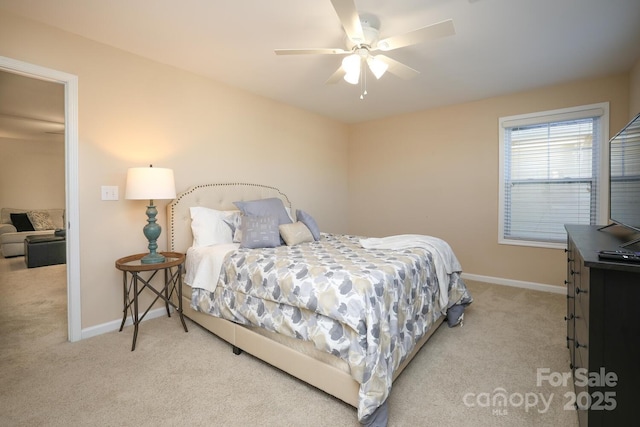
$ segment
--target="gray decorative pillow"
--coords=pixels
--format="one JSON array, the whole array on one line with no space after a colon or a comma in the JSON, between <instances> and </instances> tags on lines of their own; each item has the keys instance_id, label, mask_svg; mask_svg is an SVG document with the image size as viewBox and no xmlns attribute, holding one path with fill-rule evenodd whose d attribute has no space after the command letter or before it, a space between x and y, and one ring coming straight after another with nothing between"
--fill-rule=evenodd
<instances>
[{"instance_id":1,"label":"gray decorative pillow","mask_svg":"<svg viewBox=\"0 0 640 427\"><path fill-rule=\"evenodd\" d=\"M291 246L306 242L311 242L315 240L312 234L305 224L299 221L296 222L289 224L283 224L279 226L280 234L284 240L287 246Z\"/></svg>"},{"instance_id":2,"label":"gray decorative pillow","mask_svg":"<svg viewBox=\"0 0 640 427\"><path fill-rule=\"evenodd\" d=\"M297 210L296 214L297 220L303 223L310 231L316 241L320 239L320 233L319 228L316 222L312 216L305 212L301 210Z\"/></svg>"},{"instance_id":3,"label":"gray decorative pillow","mask_svg":"<svg viewBox=\"0 0 640 427\"><path fill-rule=\"evenodd\" d=\"M242 223L241 227L242 233L241 247L250 248L270 248L280 246L280 235L278 225L278 218L274 216L245 216L242 216Z\"/></svg>"},{"instance_id":4,"label":"gray decorative pillow","mask_svg":"<svg viewBox=\"0 0 640 427\"><path fill-rule=\"evenodd\" d=\"M237 201L233 204L240 209L245 216L275 216L278 220L278 224L285 224L293 222L286 211L284 204L280 198L268 198L267 199L263 199L248 201Z\"/></svg>"},{"instance_id":5,"label":"gray decorative pillow","mask_svg":"<svg viewBox=\"0 0 640 427\"><path fill-rule=\"evenodd\" d=\"M49 214L47 211L28 211L27 215L35 231L48 230L54 230L55 227Z\"/></svg>"}]
</instances>

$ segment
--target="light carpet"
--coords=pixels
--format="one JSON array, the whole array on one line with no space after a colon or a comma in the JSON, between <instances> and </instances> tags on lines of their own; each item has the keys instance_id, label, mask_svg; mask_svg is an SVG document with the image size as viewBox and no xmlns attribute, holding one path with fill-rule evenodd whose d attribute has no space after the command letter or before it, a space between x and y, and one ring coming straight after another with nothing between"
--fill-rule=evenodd
<instances>
[{"instance_id":1,"label":"light carpet","mask_svg":"<svg viewBox=\"0 0 640 427\"><path fill-rule=\"evenodd\" d=\"M246 354L234 355L228 344L188 321L189 333L183 332L178 316L152 319L141 324L136 350L130 352L133 327L73 343L67 342L65 265L26 269L23 257L0 260L0 425L17 426L358 426L356 409ZM571 389L570 384L553 387L546 381L537 385L537 368L546 369L550 372L567 372L569 364L564 317L566 300L565 296L467 281L475 301L466 311L464 327L441 327L394 384L389 403L389 426L577 426L576 411L565 409Z\"/></svg>"}]
</instances>

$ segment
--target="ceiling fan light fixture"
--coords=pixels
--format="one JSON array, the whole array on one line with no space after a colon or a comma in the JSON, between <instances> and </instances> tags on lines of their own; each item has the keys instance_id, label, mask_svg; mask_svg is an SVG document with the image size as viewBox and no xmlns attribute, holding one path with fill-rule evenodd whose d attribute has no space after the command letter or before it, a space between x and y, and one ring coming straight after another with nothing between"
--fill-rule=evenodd
<instances>
[{"instance_id":1,"label":"ceiling fan light fixture","mask_svg":"<svg viewBox=\"0 0 640 427\"><path fill-rule=\"evenodd\" d=\"M388 68L388 64L380 60L375 57L369 56L367 59L367 63L369 68L376 78L376 79L380 79L384 75Z\"/></svg>"},{"instance_id":2,"label":"ceiling fan light fixture","mask_svg":"<svg viewBox=\"0 0 640 427\"><path fill-rule=\"evenodd\" d=\"M346 82L351 84L354 85L358 84L359 80L359 73L347 73L346 75L345 73L344 79Z\"/></svg>"},{"instance_id":3,"label":"ceiling fan light fixture","mask_svg":"<svg viewBox=\"0 0 640 427\"><path fill-rule=\"evenodd\" d=\"M342 66L345 72L344 80L351 84L357 84L359 80L360 75L361 63L361 57L357 54L354 54L344 57L342 61Z\"/></svg>"},{"instance_id":4,"label":"ceiling fan light fixture","mask_svg":"<svg viewBox=\"0 0 640 427\"><path fill-rule=\"evenodd\" d=\"M377 48L378 46L378 49L385 51L389 50L390 47L388 42L387 41L383 41L379 43L378 42Z\"/></svg>"}]
</instances>

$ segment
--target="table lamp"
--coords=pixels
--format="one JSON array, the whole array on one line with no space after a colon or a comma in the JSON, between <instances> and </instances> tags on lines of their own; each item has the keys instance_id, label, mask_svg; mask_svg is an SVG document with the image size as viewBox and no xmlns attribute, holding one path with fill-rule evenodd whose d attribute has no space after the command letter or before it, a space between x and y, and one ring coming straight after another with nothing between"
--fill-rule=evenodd
<instances>
[{"instance_id":1,"label":"table lamp","mask_svg":"<svg viewBox=\"0 0 640 427\"><path fill-rule=\"evenodd\" d=\"M143 232L148 241L149 254L145 255L140 261L144 264L148 264L161 263L165 261L165 257L161 254L157 253L157 240L161 233L161 227L156 222L156 216L158 212L154 204L154 200L163 199L174 199L176 195L173 170L164 168L155 168L151 165L147 167L128 168L125 198L133 200L144 200L149 199L149 204L147 207L146 214L148 218L147 223L143 228Z\"/></svg>"}]
</instances>

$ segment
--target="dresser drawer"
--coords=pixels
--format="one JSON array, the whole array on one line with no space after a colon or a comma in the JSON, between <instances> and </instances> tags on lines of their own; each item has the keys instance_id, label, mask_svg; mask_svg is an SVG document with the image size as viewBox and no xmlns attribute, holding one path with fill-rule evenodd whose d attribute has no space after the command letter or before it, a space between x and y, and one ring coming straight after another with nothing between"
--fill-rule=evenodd
<instances>
[{"instance_id":1,"label":"dresser drawer","mask_svg":"<svg viewBox=\"0 0 640 427\"><path fill-rule=\"evenodd\" d=\"M581 404L584 404L584 394L589 392L587 384L579 385L574 382L575 401L573 402L574 407L577 411L579 426L582 427L587 427L589 418L589 408L581 407ZM583 347L575 348L575 344L574 342L575 361L572 373L574 380L576 376L575 369L588 369L588 353ZM580 329L584 329L583 322L576 321L576 327Z\"/></svg>"},{"instance_id":2,"label":"dresser drawer","mask_svg":"<svg viewBox=\"0 0 640 427\"><path fill-rule=\"evenodd\" d=\"M585 322L588 328L589 320L589 312L590 314L589 305L589 295L582 291L577 293L574 299L574 305L575 305L574 309L575 317L581 319Z\"/></svg>"},{"instance_id":3,"label":"dresser drawer","mask_svg":"<svg viewBox=\"0 0 640 427\"><path fill-rule=\"evenodd\" d=\"M575 289L579 286L580 282L580 273L579 269L575 266L573 262L569 262L568 265L567 285L567 289L568 295L573 296L575 295Z\"/></svg>"},{"instance_id":4,"label":"dresser drawer","mask_svg":"<svg viewBox=\"0 0 640 427\"><path fill-rule=\"evenodd\" d=\"M575 339L573 344L575 353L575 361L574 368L582 368L589 369L589 328L588 324L582 316L578 309L575 321Z\"/></svg>"},{"instance_id":5,"label":"dresser drawer","mask_svg":"<svg viewBox=\"0 0 640 427\"><path fill-rule=\"evenodd\" d=\"M577 267L576 274L573 276L576 278L574 281L576 289L574 290L578 293L583 292L588 293L590 285L590 269L585 267L581 268Z\"/></svg>"},{"instance_id":6,"label":"dresser drawer","mask_svg":"<svg viewBox=\"0 0 640 427\"><path fill-rule=\"evenodd\" d=\"M575 308L575 299L571 297L567 296L567 313L565 317L565 320L567 324L567 334L566 332L567 347L571 349L571 362L573 365L573 349L575 338L575 319L576 315Z\"/></svg>"}]
</instances>

